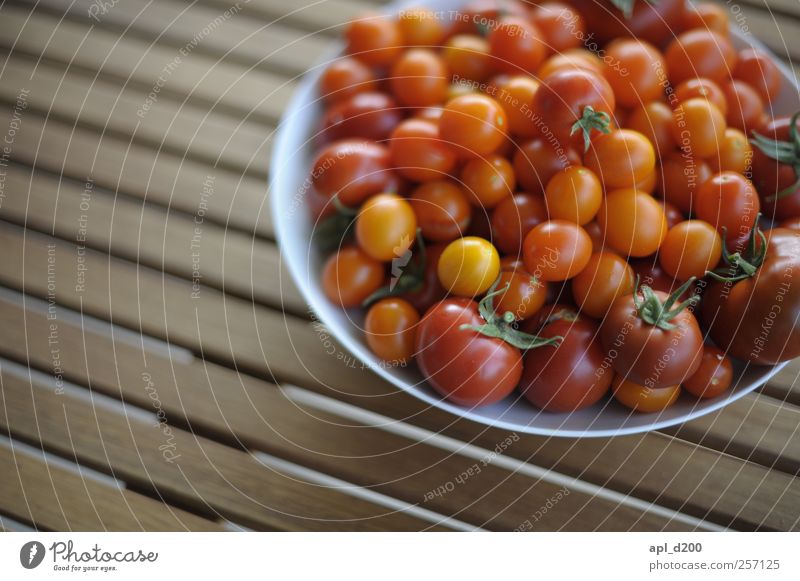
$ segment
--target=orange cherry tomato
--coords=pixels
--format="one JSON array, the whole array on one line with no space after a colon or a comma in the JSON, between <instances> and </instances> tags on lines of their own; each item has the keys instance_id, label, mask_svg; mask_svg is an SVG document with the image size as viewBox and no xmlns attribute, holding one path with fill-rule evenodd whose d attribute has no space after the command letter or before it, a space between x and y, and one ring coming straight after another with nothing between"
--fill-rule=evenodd
<instances>
[{"instance_id":1,"label":"orange cherry tomato","mask_svg":"<svg viewBox=\"0 0 800 581\"><path fill-rule=\"evenodd\" d=\"M705 399L719 396L730 388L733 378L733 366L731 360L723 351L711 345L705 345L703 355L700 366L696 372L683 382L682 386L685 391L696 397Z\"/></svg>"},{"instance_id":2,"label":"orange cherry tomato","mask_svg":"<svg viewBox=\"0 0 800 581\"><path fill-rule=\"evenodd\" d=\"M542 34L528 18L513 16L505 16L490 31L488 37L490 53L493 58L492 63L494 70L514 74L535 72L546 56L546 47L542 41Z\"/></svg>"},{"instance_id":3,"label":"orange cherry tomato","mask_svg":"<svg viewBox=\"0 0 800 581\"><path fill-rule=\"evenodd\" d=\"M692 78L684 81L675 88L675 99L679 104L693 98L702 98L706 99L715 105L724 116L728 111L728 104L725 94L718 84L710 79L698 78Z\"/></svg>"},{"instance_id":4,"label":"orange cherry tomato","mask_svg":"<svg viewBox=\"0 0 800 581\"><path fill-rule=\"evenodd\" d=\"M767 122L767 116L762 99L757 91L745 82L734 80L723 85L723 91L729 104L729 108L726 118L728 125L739 129L748 134L752 131L761 129Z\"/></svg>"},{"instance_id":5,"label":"orange cherry tomato","mask_svg":"<svg viewBox=\"0 0 800 581\"><path fill-rule=\"evenodd\" d=\"M390 193L384 193L372 197L365 202L358 214L355 226L356 238L361 249L375 260L388 261L401 256L408 250L413 243L416 235L417 221L412 206L403 197Z\"/></svg>"},{"instance_id":6,"label":"orange cherry tomato","mask_svg":"<svg viewBox=\"0 0 800 581\"><path fill-rule=\"evenodd\" d=\"M413 357L414 351L416 327L420 320L420 315L410 303L402 299L393 297L380 300L370 307L367 312L364 325L366 341L371 350L379 357L386 361L403 365Z\"/></svg>"},{"instance_id":7,"label":"orange cherry tomato","mask_svg":"<svg viewBox=\"0 0 800 581\"><path fill-rule=\"evenodd\" d=\"M706 158L717 154L723 140L726 127L725 118L718 108L708 100L703 98L691 98L679 105L676 109L673 116L673 135L680 148L687 154L695 157Z\"/></svg>"},{"instance_id":8,"label":"orange cherry tomato","mask_svg":"<svg viewBox=\"0 0 800 581\"><path fill-rule=\"evenodd\" d=\"M578 48L581 44L581 37L586 34L586 27L583 18L579 12L568 5L557 2L546 2L534 7L531 13L531 18L541 34L545 45L549 52L559 54L569 49Z\"/></svg>"},{"instance_id":9,"label":"orange cherry tomato","mask_svg":"<svg viewBox=\"0 0 800 581\"><path fill-rule=\"evenodd\" d=\"M727 36L729 35L729 24L727 12L722 6L709 2L700 2L694 5L687 3L681 21L682 28L685 30L696 29L705 29L712 30L720 34Z\"/></svg>"},{"instance_id":10,"label":"orange cherry tomato","mask_svg":"<svg viewBox=\"0 0 800 581\"><path fill-rule=\"evenodd\" d=\"M508 123L504 110L495 100L488 96L477 94L468 94L451 99L446 105L441 116L439 127L440 138L453 145L459 156L475 156L488 155L496 151L505 139Z\"/></svg>"},{"instance_id":11,"label":"orange cherry tomato","mask_svg":"<svg viewBox=\"0 0 800 581\"><path fill-rule=\"evenodd\" d=\"M685 156L677 152L663 160L659 174L658 193L667 201L679 208L684 214L688 214L694 210L694 203L695 193L701 184L708 180L713 175L708 163L703 160Z\"/></svg>"},{"instance_id":12,"label":"orange cherry tomato","mask_svg":"<svg viewBox=\"0 0 800 581\"><path fill-rule=\"evenodd\" d=\"M406 178L417 181L427 181L443 179L453 170L456 164L456 155L454 149L439 138L438 124L429 120L411 118L400 123L391 134L389 142L389 151L396 171Z\"/></svg>"},{"instance_id":13,"label":"orange cherry tomato","mask_svg":"<svg viewBox=\"0 0 800 581\"><path fill-rule=\"evenodd\" d=\"M780 92L783 78L777 66L770 55L756 48L745 48L739 52L736 66L733 72L733 77L746 83L755 89L766 103L771 102Z\"/></svg>"},{"instance_id":14,"label":"orange cherry tomato","mask_svg":"<svg viewBox=\"0 0 800 581\"><path fill-rule=\"evenodd\" d=\"M592 255L588 264L571 282L573 296L582 313L595 318L602 318L616 298L634 291L635 279L634 272L626 260L616 254L607 252L597 252Z\"/></svg>"},{"instance_id":15,"label":"orange cherry tomato","mask_svg":"<svg viewBox=\"0 0 800 581\"><path fill-rule=\"evenodd\" d=\"M461 181L469 197L470 202L475 205L490 208L494 207L513 193L516 185L514 170L509 160L500 155L495 154L484 157L476 157L467 162L463 168L461 175Z\"/></svg>"},{"instance_id":16,"label":"orange cherry tomato","mask_svg":"<svg viewBox=\"0 0 800 581\"><path fill-rule=\"evenodd\" d=\"M650 175L654 170L656 161L654 148L648 139L640 133L629 129L621 129L595 139L585 157L585 165L599 177L607 189L626 188L632 187Z\"/></svg>"},{"instance_id":17,"label":"orange cherry tomato","mask_svg":"<svg viewBox=\"0 0 800 581\"><path fill-rule=\"evenodd\" d=\"M645 41L629 38L620 38L610 43L606 48L605 58L606 66L604 71L606 79L614 91L617 103L626 107L642 106L660 97L663 92L660 75L665 66L662 56L658 49Z\"/></svg>"},{"instance_id":18,"label":"orange cherry tomato","mask_svg":"<svg viewBox=\"0 0 800 581\"><path fill-rule=\"evenodd\" d=\"M530 76L523 75L511 76L499 84L494 94L507 115L509 132L514 135L524 137L532 137L538 134L538 127L530 112L530 104L539 86L539 82Z\"/></svg>"},{"instance_id":19,"label":"orange cherry tomato","mask_svg":"<svg viewBox=\"0 0 800 581\"><path fill-rule=\"evenodd\" d=\"M704 29L694 29L683 33L676 37L668 46L665 53L665 59L670 80L676 84L694 77L703 77L722 83L732 72L736 64L737 54L729 39L724 35L712 30Z\"/></svg>"},{"instance_id":20,"label":"orange cherry tomato","mask_svg":"<svg viewBox=\"0 0 800 581\"><path fill-rule=\"evenodd\" d=\"M363 92L373 92L377 87L375 77L370 68L359 60L349 57L342 57L332 62L326 69L320 79L320 94L328 102L344 99Z\"/></svg>"},{"instance_id":21,"label":"orange cherry tomato","mask_svg":"<svg viewBox=\"0 0 800 581\"><path fill-rule=\"evenodd\" d=\"M693 277L702 278L708 271L716 269L722 255L722 242L719 235L712 225L701 220L685 220L670 229L659 251L659 260L662 267L667 274L680 281L685 281Z\"/></svg>"},{"instance_id":22,"label":"orange cherry tomato","mask_svg":"<svg viewBox=\"0 0 800 581\"><path fill-rule=\"evenodd\" d=\"M602 184L594 172L585 167L576 165L568 168L554 175L549 182L545 191L545 197L548 212L551 218L571 221L583 225L593 220L601 205L603 196Z\"/></svg>"},{"instance_id":23,"label":"orange cherry tomato","mask_svg":"<svg viewBox=\"0 0 800 581\"><path fill-rule=\"evenodd\" d=\"M612 389L615 399L626 407L639 412L651 413L663 411L674 403L680 395L681 389L679 385L655 389L646 387L632 382L617 375L612 382Z\"/></svg>"},{"instance_id":24,"label":"orange cherry tomato","mask_svg":"<svg viewBox=\"0 0 800 581\"><path fill-rule=\"evenodd\" d=\"M458 34L449 39L443 48L442 57L451 75L457 80L463 79L480 82L488 78L492 71L492 59L489 53L489 44L487 40L477 35Z\"/></svg>"},{"instance_id":25,"label":"orange cherry tomato","mask_svg":"<svg viewBox=\"0 0 800 581\"><path fill-rule=\"evenodd\" d=\"M603 75L604 63L593 53L585 49L575 48L554 55L548 58L541 66L537 74L538 79L543 79L559 70L572 69L577 69L586 70L597 75Z\"/></svg>"},{"instance_id":26,"label":"orange cherry tomato","mask_svg":"<svg viewBox=\"0 0 800 581\"><path fill-rule=\"evenodd\" d=\"M398 12L398 26L406 46L438 47L445 37L446 31L442 21L434 11L424 8L409 8Z\"/></svg>"},{"instance_id":27,"label":"orange cherry tomato","mask_svg":"<svg viewBox=\"0 0 800 581\"><path fill-rule=\"evenodd\" d=\"M760 210L760 204L758 195L752 183L743 175L733 172L726 171L713 176L699 187L696 197L695 210L697 216L714 226L721 234L725 228L727 242L731 243L746 237L754 226L756 218Z\"/></svg>"},{"instance_id":28,"label":"orange cherry tomato","mask_svg":"<svg viewBox=\"0 0 800 581\"><path fill-rule=\"evenodd\" d=\"M377 67L390 65L401 53L404 44L402 34L397 22L381 15L369 14L350 22L345 31L346 49L347 53L368 65Z\"/></svg>"},{"instance_id":29,"label":"orange cherry tomato","mask_svg":"<svg viewBox=\"0 0 800 581\"><path fill-rule=\"evenodd\" d=\"M448 180L436 180L424 184L415 189L409 199L410 204L413 209L423 236L429 240L441 242L448 242L464 235L470 223L471 215L471 209L463 190L456 184Z\"/></svg>"},{"instance_id":30,"label":"orange cherry tomato","mask_svg":"<svg viewBox=\"0 0 800 581\"><path fill-rule=\"evenodd\" d=\"M586 231L575 223L562 220L549 220L534 227L526 236L523 242L523 257L526 268L531 274L539 280L550 281L563 281L574 277L585 268L589 261L592 250L592 241Z\"/></svg>"},{"instance_id":31,"label":"orange cherry tomato","mask_svg":"<svg viewBox=\"0 0 800 581\"><path fill-rule=\"evenodd\" d=\"M742 174L749 173L752 165L753 154L753 150L745 134L738 129L729 127L725 131L722 142L717 156L712 156L707 160L710 167L714 172L730 171Z\"/></svg>"},{"instance_id":32,"label":"orange cherry tomato","mask_svg":"<svg viewBox=\"0 0 800 581\"><path fill-rule=\"evenodd\" d=\"M324 293L329 300L346 308L357 307L370 295L381 287L385 279L384 265L372 258L359 248L355 246L347 246L340 249L337 253L330 256L325 262L322 273L322 284Z\"/></svg>"},{"instance_id":33,"label":"orange cherry tomato","mask_svg":"<svg viewBox=\"0 0 800 581\"><path fill-rule=\"evenodd\" d=\"M440 104L446 99L449 85L449 73L443 61L438 54L429 49L415 48L407 51L396 61L391 71L390 85L395 96L401 105L416 107L425 107Z\"/></svg>"},{"instance_id":34,"label":"orange cherry tomato","mask_svg":"<svg viewBox=\"0 0 800 581\"><path fill-rule=\"evenodd\" d=\"M642 106L635 108L627 118L626 127L642 134L650 141L659 157L664 157L675 150L676 144L672 131L673 117L673 110L666 104L660 101L652 101Z\"/></svg>"},{"instance_id":35,"label":"orange cherry tomato","mask_svg":"<svg viewBox=\"0 0 800 581\"><path fill-rule=\"evenodd\" d=\"M442 286L451 293L458 296L470 298L482 294L489 289L500 273L500 259L496 249L491 243L484 239L472 236L467 236L453 241L445 249L439 259L438 266L438 275Z\"/></svg>"},{"instance_id":36,"label":"orange cherry tomato","mask_svg":"<svg viewBox=\"0 0 800 581\"><path fill-rule=\"evenodd\" d=\"M604 232L606 245L614 250L627 256L642 257L656 252L667 234L667 224L663 209L658 201L649 195L633 189L619 189L608 193L598 214L598 221Z\"/></svg>"},{"instance_id":37,"label":"orange cherry tomato","mask_svg":"<svg viewBox=\"0 0 800 581\"><path fill-rule=\"evenodd\" d=\"M501 272L497 289L503 289L507 284L509 288L495 298L495 311L501 315L506 312L511 312L517 321L528 319L537 313L544 304L547 297L547 283L537 279L521 270Z\"/></svg>"}]
</instances>

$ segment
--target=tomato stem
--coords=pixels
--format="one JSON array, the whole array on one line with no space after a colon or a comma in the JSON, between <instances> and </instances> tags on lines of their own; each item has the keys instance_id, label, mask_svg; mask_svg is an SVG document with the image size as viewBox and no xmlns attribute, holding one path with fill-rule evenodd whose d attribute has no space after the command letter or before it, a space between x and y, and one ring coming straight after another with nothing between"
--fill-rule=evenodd
<instances>
[{"instance_id":1,"label":"tomato stem","mask_svg":"<svg viewBox=\"0 0 800 581\"><path fill-rule=\"evenodd\" d=\"M764 200L768 202L774 202L795 193L800 183L800 135L797 128L797 122L800 117L800 110L792 116L789 129L790 141L782 141L769 138L760 134L756 131L752 131L753 138L751 142L768 157L781 163L792 166L797 179L793 184L776 193L765 197Z\"/></svg>"},{"instance_id":2,"label":"tomato stem","mask_svg":"<svg viewBox=\"0 0 800 581\"><path fill-rule=\"evenodd\" d=\"M380 288L367 297L362 303L362 307L366 308L378 300L389 297L402 295L406 293L418 291L422 288L425 278L426 263L427 259L425 245L420 228L417 228L416 235L416 256L396 278L392 278L390 284Z\"/></svg>"},{"instance_id":3,"label":"tomato stem","mask_svg":"<svg viewBox=\"0 0 800 581\"><path fill-rule=\"evenodd\" d=\"M460 330L473 330L487 337L498 338L523 351L547 345L558 346L563 339L562 335L550 338L545 338L523 332L515 328L516 317L513 312L507 311L501 315L497 314L494 307L494 298L506 292L511 285L507 282L502 288L497 289L500 279L498 278L480 302L478 308L480 315L486 322L480 325L462 324Z\"/></svg>"},{"instance_id":4,"label":"tomato stem","mask_svg":"<svg viewBox=\"0 0 800 581\"><path fill-rule=\"evenodd\" d=\"M583 110L581 118L572 125L570 136L573 135L579 131L583 131L584 145L584 153L590 148L592 130L597 130L605 134L610 133L611 116L607 113L602 111L595 111L592 106L586 106Z\"/></svg>"},{"instance_id":5,"label":"tomato stem","mask_svg":"<svg viewBox=\"0 0 800 581\"><path fill-rule=\"evenodd\" d=\"M744 254L738 251L730 253L725 242L725 231L723 238L724 249L723 254L723 260L728 268L724 267L715 271L709 271L705 274L716 281L731 283L746 279L754 276L764 261L768 245L766 237L759 225L761 216L759 212L749 234L747 247Z\"/></svg>"},{"instance_id":6,"label":"tomato stem","mask_svg":"<svg viewBox=\"0 0 800 581\"><path fill-rule=\"evenodd\" d=\"M640 280L637 276L633 299L639 317L647 323L667 331L675 329L676 325L670 321L688 307L696 303L699 297L694 295L675 306L676 302L690 287L695 280L695 276L689 279L670 295L663 303L659 297L652 288L646 285L639 287Z\"/></svg>"},{"instance_id":7,"label":"tomato stem","mask_svg":"<svg viewBox=\"0 0 800 581\"><path fill-rule=\"evenodd\" d=\"M339 200L338 195L334 195L331 200L335 212L320 222L318 227L313 231L313 236L319 247L323 250L331 250L340 246L347 239L352 236L352 231L351 226L358 213L357 209L350 208L346 206Z\"/></svg>"}]
</instances>

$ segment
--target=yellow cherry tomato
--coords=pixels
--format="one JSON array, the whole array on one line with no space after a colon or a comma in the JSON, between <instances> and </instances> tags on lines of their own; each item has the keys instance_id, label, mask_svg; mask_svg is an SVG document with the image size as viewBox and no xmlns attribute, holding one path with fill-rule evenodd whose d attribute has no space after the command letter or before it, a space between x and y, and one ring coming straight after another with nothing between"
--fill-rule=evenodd
<instances>
[{"instance_id":1,"label":"yellow cherry tomato","mask_svg":"<svg viewBox=\"0 0 800 581\"><path fill-rule=\"evenodd\" d=\"M456 295L471 298L487 291L500 274L500 260L498 252L490 242L482 238L469 236L451 242L443 251L438 263L438 276L443 287L449 292Z\"/></svg>"}]
</instances>

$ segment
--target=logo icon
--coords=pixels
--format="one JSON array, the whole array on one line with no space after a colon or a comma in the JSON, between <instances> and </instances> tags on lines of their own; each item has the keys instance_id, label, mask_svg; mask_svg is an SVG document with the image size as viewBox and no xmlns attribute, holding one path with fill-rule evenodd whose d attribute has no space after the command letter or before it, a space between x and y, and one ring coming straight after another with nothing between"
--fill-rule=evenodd
<instances>
[{"instance_id":1,"label":"logo icon","mask_svg":"<svg viewBox=\"0 0 800 581\"><path fill-rule=\"evenodd\" d=\"M24 544L20 551L20 561L23 567L27 569L33 569L40 565L45 556L45 548L43 544L37 541L32 541Z\"/></svg>"}]
</instances>

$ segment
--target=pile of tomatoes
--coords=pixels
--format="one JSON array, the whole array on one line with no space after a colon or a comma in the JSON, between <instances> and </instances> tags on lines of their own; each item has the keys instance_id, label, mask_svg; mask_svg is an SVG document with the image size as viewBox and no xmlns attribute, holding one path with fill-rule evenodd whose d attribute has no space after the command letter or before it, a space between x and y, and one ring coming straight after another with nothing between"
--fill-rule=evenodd
<instances>
[{"instance_id":1,"label":"pile of tomatoes","mask_svg":"<svg viewBox=\"0 0 800 581\"><path fill-rule=\"evenodd\" d=\"M771 118L768 107L782 89L781 74L770 56L755 48L734 49L726 11L718 5L671 0L531 2L477 0L457 12L411 9L394 16L369 14L346 27L346 54L327 65L318 87L325 110L315 143L318 148L308 183L317 244L331 252L321 272L326 297L343 308L364 309L365 342L388 366L415 362L431 386L445 398L463 406L491 405L517 391L543 411L569 412L591 406L611 395L624 406L643 412L663 411L684 392L698 398L720 397L732 386L733 357L752 364L774 364L800 355L800 232L800 144L796 117ZM761 230L774 220L779 227Z\"/></svg>"}]
</instances>

